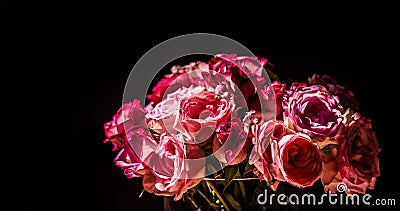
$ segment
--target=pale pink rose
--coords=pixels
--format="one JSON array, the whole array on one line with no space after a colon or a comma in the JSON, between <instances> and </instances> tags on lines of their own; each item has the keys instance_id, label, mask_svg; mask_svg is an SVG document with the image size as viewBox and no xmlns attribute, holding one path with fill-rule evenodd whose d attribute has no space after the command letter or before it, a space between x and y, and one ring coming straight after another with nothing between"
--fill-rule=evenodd
<instances>
[{"instance_id":1,"label":"pale pink rose","mask_svg":"<svg viewBox=\"0 0 400 211\"><path fill-rule=\"evenodd\" d=\"M179 200L187 190L197 185L202 180L205 173L205 162L201 163L195 162L194 164L186 159L198 159L204 157L205 155L204 151L197 145L185 145L181 142L166 133L165 133L160 136L160 142L156 150L150 154L146 162L151 168L143 177L143 185L146 191L162 196L175 196L173 200Z\"/></svg>"},{"instance_id":2,"label":"pale pink rose","mask_svg":"<svg viewBox=\"0 0 400 211\"><path fill-rule=\"evenodd\" d=\"M157 129L162 132L168 131L171 134L185 134L192 139L187 142L196 143L200 143L208 140L214 132L218 124L229 120L230 116L230 112L233 101L226 99L232 99L229 94L220 90L218 85L214 91L208 91L202 86L192 87L183 87L167 95L167 97L146 114L146 118L155 121L149 121L151 129Z\"/></svg>"},{"instance_id":3,"label":"pale pink rose","mask_svg":"<svg viewBox=\"0 0 400 211\"><path fill-rule=\"evenodd\" d=\"M322 172L322 161L323 157L321 152L317 145L313 143L311 139L308 136L296 134L291 135L282 136L282 139L278 143L277 150L278 160L277 162L282 174L286 181L294 186L301 188L312 186L321 176Z\"/></svg>"},{"instance_id":4,"label":"pale pink rose","mask_svg":"<svg viewBox=\"0 0 400 211\"><path fill-rule=\"evenodd\" d=\"M205 89L202 87L197 87L195 88L191 87L187 88L183 87L174 92L167 95L165 99L156 105L146 113L146 118L149 120L148 123L151 129L157 129L160 134L164 132L168 132L173 134L177 134L179 132L185 132L185 129L180 125L179 120L179 107L183 99L187 96L189 96L199 92L201 92Z\"/></svg>"},{"instance_id":5,"label":"pale pink rose","mask_svg":"<svg viewBox=\"0 0 400 211\"><path fill-rule=\"evenodd\" d=\"M218 127L215 132L216 132L213 142L213 154L218 160L227 164L228 165L235 165L241 162L246 159L247 155L250 145L248 138L247 140L247 135L244 130L244 126L242 122L238 119L237 121L225 122L221 123Z\"/></svg>"}]
</instances>

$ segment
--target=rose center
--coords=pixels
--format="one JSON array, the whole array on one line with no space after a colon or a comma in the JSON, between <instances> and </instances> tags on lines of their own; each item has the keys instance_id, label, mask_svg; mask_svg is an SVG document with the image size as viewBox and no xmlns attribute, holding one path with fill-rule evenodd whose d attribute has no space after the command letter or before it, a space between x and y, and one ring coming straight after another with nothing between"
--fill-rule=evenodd
<instances>
[{"instance_id":1,"label":"rose center","mask_svg":"<svg viewBox=\"0 0 400 211\"><path fill-rule=\"evenodd\" d=\"M318 151L314 148L309 141L301 138L299 138L291 142L290 146L286 146L283 150L283 157L282 159L286 174L292 179L294 179L298 182L304 184L313 180L318 177L322 167L320 163L315 161L319 158L317 157Z\"/></svg>"},{"instance_id":2,"label":"rose center","mask_svg":"<svg viewBox=\"0 0 400 211\"><path fill-rule=\"evenodd\" d=\"M200 102L189 102L184 105L182 109L184 115L192 119L205 119L205 118L218 115L221 110L222 110L224 106L223 103L217 101L217 102L212 103L208 104L204 104Z\"/></svg>"},{"instance_id":3,"label":"rose center","mask_svg":"<svg viewBox=\"0 0 400 211\"><path fill-rule=\"evenodd\" d=\"M165 145L165 150L167 154L171 155L175 155L176 153L176 148L172 140L169 140Z\"/></svg>"},{"instance_id":4,"label":"rose center","mask_svg":"<svg viewBox=\"0 0 400 211\"><path fill-rule=\"evenodd\" d=\"M308 102L308 103L305 108L304 111L305 116L302 118L306 120L307 121L303 121L310 124L311 125L313 123L317 123L321 125L326 125L330 122L336 121L335 120L334 115L329 109L326 105L326 104L321 101L318 97L312 97Z\"/></svg>"},{"instance_id":5,"label":"rose center","mask_svg":"<svg viewBox=\"0 0 400 211\"><path fill-rule=\"evenodd\" d=\"M369 172L373 167L373 150L369 147L365 145L363 145L362 140L360 136L356 136L354 141L352 142L351 147L351 151L350 156L351 154L351 159L350 161L358 174L362 174L365 172Z\"/></svg>"}]
</instances>

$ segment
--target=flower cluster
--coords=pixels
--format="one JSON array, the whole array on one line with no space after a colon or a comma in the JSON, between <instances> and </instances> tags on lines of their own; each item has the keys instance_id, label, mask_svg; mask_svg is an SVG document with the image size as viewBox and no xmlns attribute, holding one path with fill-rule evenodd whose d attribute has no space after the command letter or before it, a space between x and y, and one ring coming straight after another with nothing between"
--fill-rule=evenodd
<instances>
[{"instance_id":1,"label":"flower cluster","mask_svg":"<svg viewBox=\"0 0 400 211\"><path fill-rule=\"evenodd\" d=\"M145 191L162 196L174 196L175 201L181 199L185 192L194 187L206 178L213 178L226 167L243 164L251 167L253 175L261 181L265 180L272 189L276 189L280 181L301 188L312 186L316 181L321 181L326 191L336 192L336 185L343 182L347 185L349 193L365 193L368 188L373 190L376 179L380 173L378 156L380 148L371 124L371 120L358 113L359 107L353 93L328 76L313 75L305 82L296 82L286 84L278 80L269 81L268 74L264 69L272 66L265 58L236 56L223 54L214 56L209 62L194 62L185 66L173 66L170 73L158 82L147 97L150 102L144 106L137 100L124 104L114 116L113 120L104 125L107 143L111 142L118 153L115 159L115 164L120 167L128 178L141 177ZM217 161L222 169L209 170L210 161Z\"/></svg>"}]
</instances>

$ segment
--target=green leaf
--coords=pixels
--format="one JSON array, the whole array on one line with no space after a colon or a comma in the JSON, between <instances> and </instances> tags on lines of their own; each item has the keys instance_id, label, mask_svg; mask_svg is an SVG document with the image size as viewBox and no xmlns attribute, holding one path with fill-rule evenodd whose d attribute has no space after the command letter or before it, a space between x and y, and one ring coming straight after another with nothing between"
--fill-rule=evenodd
<instances>
[{"instance_id":1,"label":"green leaf","mask_svg":"<svg viewBox=\"0 0 400 211\"><path fill-rule=\"evenodd\" d=\"M265 67L266 72L267 72L269 77L271 81L272 82L276 80L280 80L279 79L278 75L271 70L266 68Z\"/></svg>"},{"instance_id":2,"label":"green leaf","mask_svg":"<svg viewBox=\"0 0 400 211\"><path fill-rule=\"evenodd\" d=\"M250 163L246 163L245 169L242 177L244 178L248 177L253 176L253 172L254 166L249 164Z\"/></svg>"},{"instance_id":3,"label":"green leaf","mask_svg":"<svg viewBox=\"0 0 400 211\"><path fill-rule=\"evenodd\" d=\"M222 192L223 193L224 193L229 185L238 174L239 173L239 169L238 165L232 165L234 166L229 166L225 167L224 171L225 173L225 183L224 188Z\"/></svg>"},{"instance_id":4,"label":"green leaf","mask_svg":"<svg viewBox=\"0 0 400 211\"><path fill-rule=\"evenodd\" d=\"M238 181L238 184L240 189L241 195L242 195L244 204L247 204L246 191L245 186L243 181Z\"/></svg>"},{"instance_id":5,"label":"green leaf","mask_svg":"<svg viewBox=\"0 0 400 211\"><path fill-rule=\"evenodd\" d=\"M189 204L193 210L195 210L199 209L199 207L195 201L193 197L193 194L190 193L188 194L185 193L183 198L188 204L189 202Z\"/></svg>"},{"instance_id":6,"label":"green leaf","mask_svg":"<svg viewBox=\"0 0 400 211\"><path fill-rule=\"evenodd\" d=\"M239 173L238 177L243 178L244 176L245 171L246 163L239 163L238 165Z\"/></svg>"},{"instance_id":7,"label":"green leaf","mask_svg":"<svg viewBox=\"0 0 400 211\"><path fill-rule=\"evenodd\" d=\"M240 211L242 210L241 206L234 198L230 193L227 192L224 194L224 198L227 199L225 200L229 202L229 206L230 204L234 210Z\"/></svg>"},{"instance_id":8,"label":"green leaf","mask_svg":"<svg viewBox=\"0 0 400 211\"><path fill-rule=\"evenodd\" d=\"M204 192L199 189L198 188L197 193L199 193L203 198L204 199L205 199L207 203L208 209L209 207L208 211L209 210L212 208L217 211L218 210L222 207L221 206L214 203L213 201L213 197L209 198Z\"/></svg>"},{"instance_id":9,"label":"green leaf","mask_svg":"<svg viewBox=\"0 0 400 211\"><path fill-rule=\"evenodd\" d=\"M240 196L240 190L239 186L237 182L234 182L232 183L233 187L233 195L235 198L239 198ZM228 191L231 193L232 193L232 191Z\"/></svg>"},{"instance_id":10,"label":"green leaf","mask_svg":"<svg viewBox=\"0 0 400 211\"><path fill-rule=\"evenodd\" d=\"M337 145L335 144L328 144L328 145L321 149L321 151L325 153L329 152L333 149L337 147Z\"/></svg>"},{"instance_id":11,"label":"green leaf","mask_svg":"<svg viewBox=\"0 0 400 211\"><path fill-rule=\"evenodd\" d=\"M249 155L248 155L245 160L244 160L240 163L238 164L239 170L239 175L237 175L241 178L242 178L246 177L244 176L246 171L246 167L247 167L249 160L248 162L249 158Z\"/></svg>"}]
</instances>

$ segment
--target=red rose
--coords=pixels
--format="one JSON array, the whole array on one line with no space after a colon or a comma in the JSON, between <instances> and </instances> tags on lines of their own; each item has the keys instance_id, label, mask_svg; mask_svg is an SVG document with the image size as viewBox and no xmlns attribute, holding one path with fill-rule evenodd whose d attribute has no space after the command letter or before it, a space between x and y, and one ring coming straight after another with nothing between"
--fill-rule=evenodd
<instances>
[{"instance_id":1,"label":"red rose","mask_svg":"<svg viewBox=\"0 0 400 211\"><path fill-rule=\"evenodd\" d=\"M296 135L287 135L282 138L278 143L278 165L286 181L291 184L295 186L300 188L305 187L312 186L320 177L322 173L322 154L320 150L317 145L313 143L311 139L308 136L295 134Z\"/></svg>"}]
</instances>

